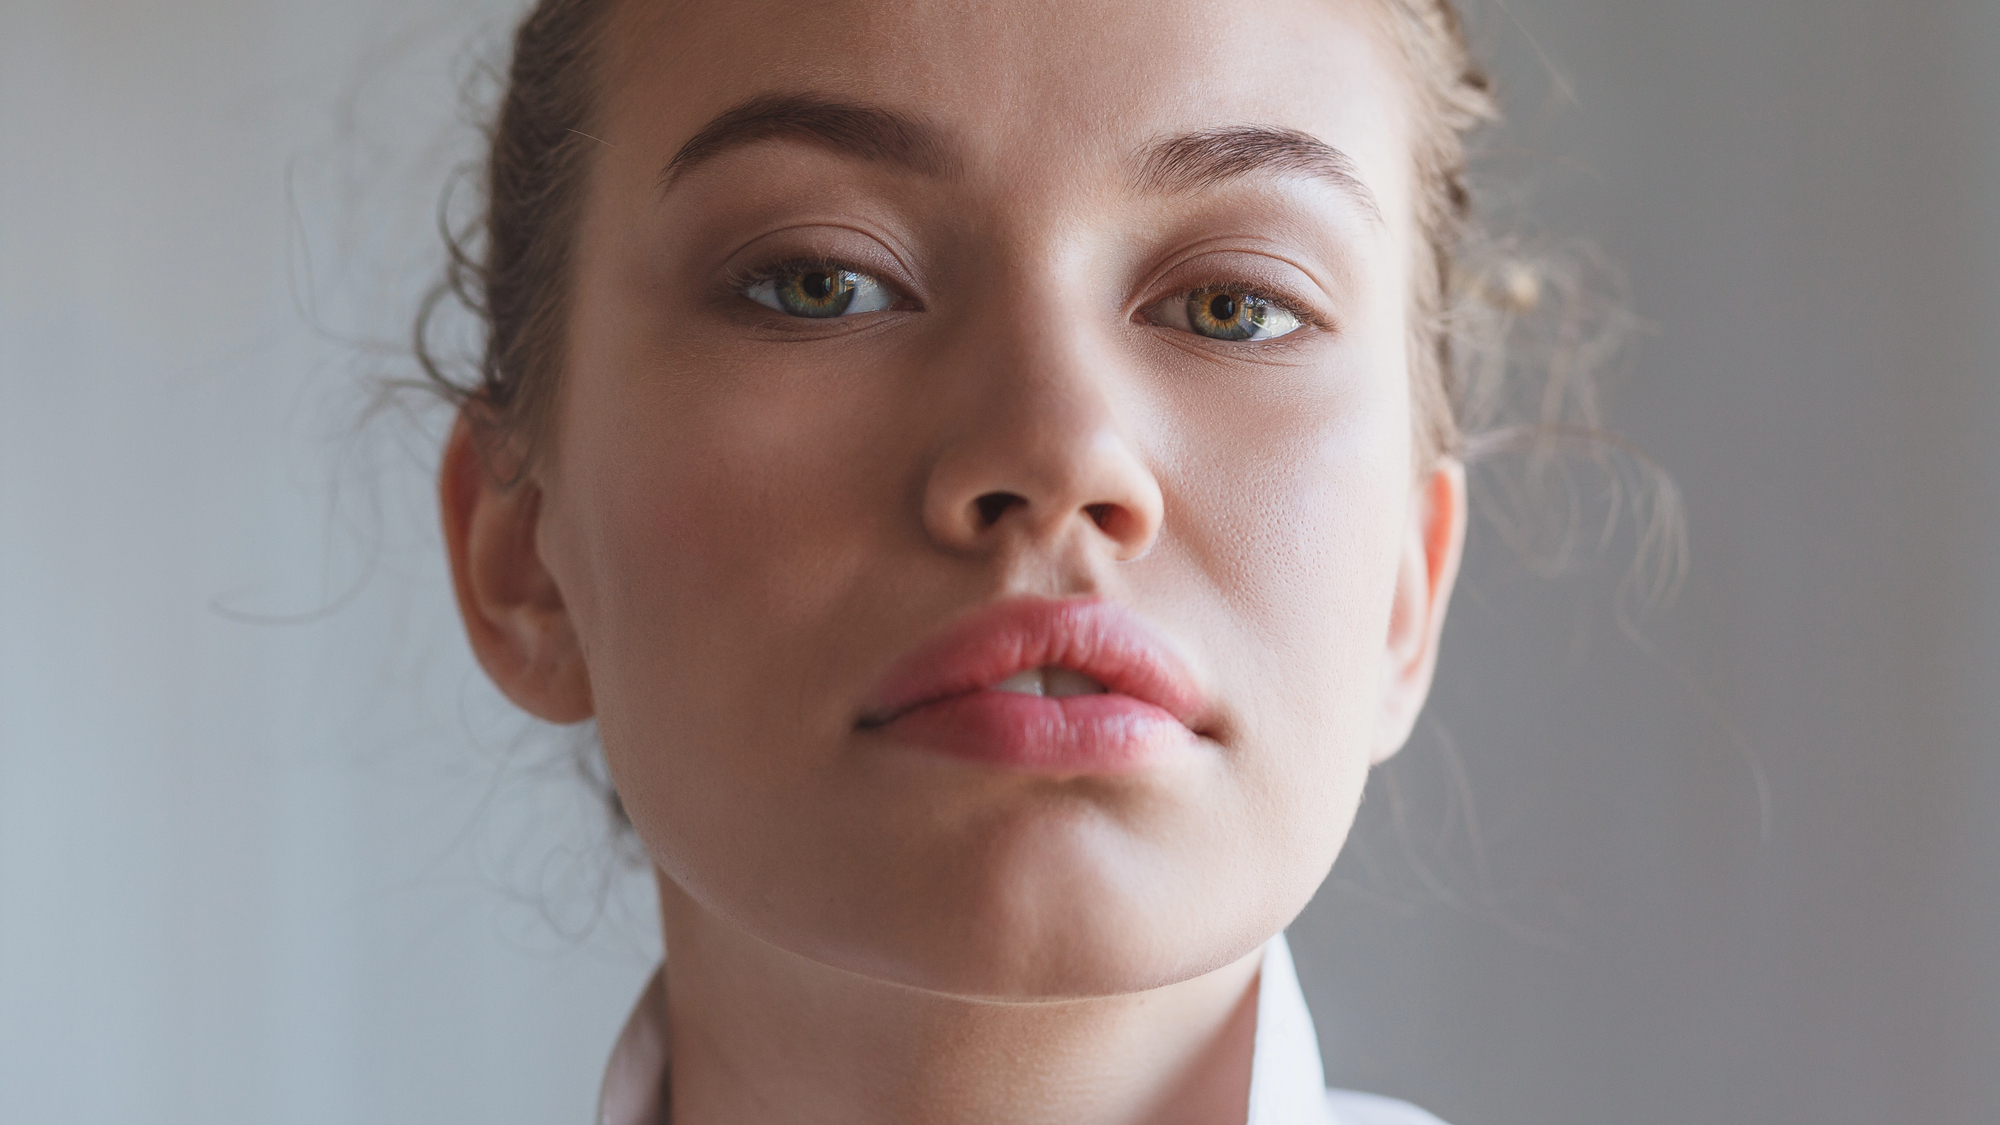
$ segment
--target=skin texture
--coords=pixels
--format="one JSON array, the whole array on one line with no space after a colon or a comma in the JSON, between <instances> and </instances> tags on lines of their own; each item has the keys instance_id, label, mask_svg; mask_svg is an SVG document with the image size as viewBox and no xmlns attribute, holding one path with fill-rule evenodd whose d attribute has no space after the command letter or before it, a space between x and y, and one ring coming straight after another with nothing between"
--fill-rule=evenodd
<instances>
[{"instance_id":1,"label":"skin texture","mask_svg":"<svg viewBox=\"0 0 2000 1125\"><path fill-rule=\"evenodd\" d=\"M566 371L549 449L515 485L463 422L446 452L441 494L454 577L474 649L494 681L524 709L556 723L596 718L619 794L658 868L667 940L675 1122L1224 1122L1244 1119L1258 949L1304 908L1344 841L1368 768L1403 744L1427 690L1465 526L1463 472L1453 462L1413 467L1407 328L1412 247L1406 83L1361 3L883 3L625 5L607 31L596 159L577 237ZM1210 706L1189 746L1123 777L1027 774L911 749L857 723L869 692L901 655L974 609L1017 596L1110 598L1140 615L1191 668ZM718 113L773 93L879 106L925 124L942 144L931 175L782 135L719 150L661 185L664 165ZM1342 150L1369 199L1308 172L1258 171L1183 191L1146 181L1146 146L1164 137L1243 124L1295 130ZM789 318L743 295L756 270L799 257L836 260L888 284L897 307L832 321ZM1283 300L1306 324L1277 340L1222 343L1167 322L1186 292L1220 283ZM990 521L980 499L1011 497Z\"/></svg>"}]
</instances>

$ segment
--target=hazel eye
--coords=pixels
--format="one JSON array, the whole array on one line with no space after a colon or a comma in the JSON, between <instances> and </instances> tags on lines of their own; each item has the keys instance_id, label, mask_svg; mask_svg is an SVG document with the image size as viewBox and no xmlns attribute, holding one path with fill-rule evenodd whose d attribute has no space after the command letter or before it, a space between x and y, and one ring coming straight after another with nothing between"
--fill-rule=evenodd
<instances>
[{"instance_id":1,"label":"hazel eye","mask_svg":"<svg viewBox=\"0 0 2000 1125\"><path fill-rule=\"evenodd\" d=\"M879 280L868 274L832 266L809 265L785 267L745 287L742 294L759 304L789 316L816 319L827 319L889 309L896 305L896 294Z\"/></svg>"},{"instance_id":2,"label":"hazel eye","mask_svg":"<svg viewBox=\"0 0 2000 1125\"><path fill-rule=\"evenodd\" d=\"M1261 295L1241 288L1213 286L1192 291L1160 303L1148 312L1155 323L1188 331L1207 338L1233 342L1275 339L1304 327L1302 320L1293 312Z\"/></svg>"}]
</instances>

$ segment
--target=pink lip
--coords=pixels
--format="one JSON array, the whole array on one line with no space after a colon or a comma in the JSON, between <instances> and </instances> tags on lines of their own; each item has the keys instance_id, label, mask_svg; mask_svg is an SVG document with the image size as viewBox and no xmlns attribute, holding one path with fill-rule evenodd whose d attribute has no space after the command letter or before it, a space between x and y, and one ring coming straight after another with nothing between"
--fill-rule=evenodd
<instances>
[{"instance_id":1,"label":"pink lip","mask_svg":"<svg viewBox=\"0 0 2000 1125\"><path fill-rule=\"evenodd\" d=\"M1165 642L1127 610L1105 600L1036 600L1010 601L976 612L904 656L871 695L858 727L881 731L915 747L996 765L1049 773L1119 773L1141 769L1172 749L1192 744L1207 704L1190 671ZM1105 685L1108 693L1052 698L992 690L996 684L1019 672L1045 666L1073 669Z\"/></svg>"}]
</instances>

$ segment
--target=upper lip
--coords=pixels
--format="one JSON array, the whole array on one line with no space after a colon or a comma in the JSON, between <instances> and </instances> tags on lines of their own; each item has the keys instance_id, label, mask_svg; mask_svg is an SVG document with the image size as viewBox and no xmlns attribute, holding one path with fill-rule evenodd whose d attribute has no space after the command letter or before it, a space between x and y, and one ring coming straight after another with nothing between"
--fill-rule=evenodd
<instances>
[{"instance_id":1,"label":"upper lip","mask_svg":"<svg viewBox=\"0 0 2000 1125\"><path fill-rule=\"evenodd\" d=\"M860 721L863 727L880 726L925 705L988 688L1023 670L1056 666L1079 672L1104 685L1107 690L1159 707L1193 730L1202 719L1208 704L1190 669L1159 634L1117 603L1101 599L1020 599L994 604L960 619L902 656L869 697Z\"/></svg>"}]
</instances>

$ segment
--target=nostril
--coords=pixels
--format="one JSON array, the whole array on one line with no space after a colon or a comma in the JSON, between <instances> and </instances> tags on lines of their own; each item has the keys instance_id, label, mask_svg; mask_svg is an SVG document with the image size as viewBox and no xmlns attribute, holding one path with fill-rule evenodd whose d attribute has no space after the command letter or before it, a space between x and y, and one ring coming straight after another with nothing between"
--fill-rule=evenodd
<instances>
[{"instance_id":1,"label":"nostril","mask_svg":"<svg viewBox=\"0 0 2000 1125\"><path fill-rule=\"evenodd\" d=\"M1085 506L1084 510L1099 529L1109 534L1115 533L1112 525L1117 513L1117 505L1109 503L1098 503Z\"/></svg>"},{"instance_id":2,"label":"nostril","mask_svg":"<svg viewBox=\"0 0 2000 1125\"><path fill-rule=\"evenodd\" d=\"M1026 503L1025 499L1015 494L1003 492L991 492L978 497L974 502L982 530L993 526L1012 508Z\"/></svg>"}]
</instances>

